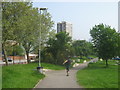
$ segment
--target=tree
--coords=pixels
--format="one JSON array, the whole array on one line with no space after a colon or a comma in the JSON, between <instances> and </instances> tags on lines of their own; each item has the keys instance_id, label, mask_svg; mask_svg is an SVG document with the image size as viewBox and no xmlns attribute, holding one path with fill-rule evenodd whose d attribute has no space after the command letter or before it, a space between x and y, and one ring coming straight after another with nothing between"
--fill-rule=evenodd
<instances>
[{"instance_id":1,"label":"tree","mask_svg":"<svg viewBox=\"0 0 120 90\"><path fill-rule=\"evenodd\" d=\"M69 34L64 32L59 32L61 33L57 33L55 37L56 38L50 38L47 44L46 51L46 53L50 53L52 56L54 60L52 63L57 64L62 64L65 58L67 58L69 55L69 48L71 40L71 37L69 37Z\"/></svg>"},{"instance_id":2,"label":"tree","mask_svg":"<svg viewBox=\"0 0 120 90\"><path fill-rule=\"evenodd\" d=\"M34 48L33 46L33 51L34 53L38 53L39 47L39 37L40 39L40 47L41 51L44 49L47 44L46 44L49 39L50 38L54 38L55 36L55 30L53 29L52 28L54 24L53 20L52 22L52 17L49 12L45 12L47 13L43 13L41 16L39 13L40 16L38 20L39 22L40 27L39 28L37 33L39 34L37 37L38 37L37 41L36 42ZM41 35L42 36L38 36L40 35Z\"/></svg>"},{"instance_id":3,"label":"tree","mask_svg":"<svg viewBox=\"0 0 120 90\"><path fill-rule=\"evenodd\" d=\"M22 17L20 17L17 23L17 27L18 27L16 31L14 32L17 37L16 41L17 40L20 44L21 43L25 50L27 57L27 62L29 63L30 62L29 57L29 53L30 53L32 48L35 44L38 39L39 34L38 31L40 26L39 23L39 19L38 21L39 17L39 14L37 10L37 9L32 8L26 12L27 15L24 14Z\"/></svg>"},{"instance_id":4,"label":"tree","mask_svg":"<svg viewBox=\"0 0 120 90\"><path fill-rule=\"evenodd\" d=\"M73 47L75 50L75 55L78 56L82 57L83 56L87 56L91 54L92 54L93 50L92 49L92 44L91 43L84 40L77 40L73 42Z\"/></svg>"},{"instance_id":5,"label":"tree","mask_svg":"<svg viewBox=\"0 0 120 90\"><path fill-rule=\"evenodd\" d=\"M15 55L24 56L25 54L24 50L22 46L23 45L14 45L16 46L10 45L12 46L8 45L6 49L8 57L9 56L17 56Z\"/></svg>"},{"instance_id":6,"label":"tree","mask_svg":"<svg viewBox=\"0 0 120 90\"><path fill-rule=\"evenodd\" d=\"M90 33L92 37L92 41L96 50L97 54L98 52L98 57L104 59L102 60L106 60L106 66L108 66L108 61L107 63L108 59L114 58L113 57L115 56L116 50L116 33L115 29L113 29L109 26L101 24L97 25L95 25L90 31Z\"/></svg>"},{"instance_id":7,"label":"tree","mask_svg":"<svg viewBox=\"0 0 120 90\"><path fill-rule=\"evenodd\" d=\"M120 33L117 33L117 45L116 52L116 56L118 56L120 58ZM120 59L119 61L120 64Z\"/></svg>"},{"instance_id":8,"label":"tree","mask_svg":"<svg viewBox=\"0 0 120 90\"><path fill-rule=\"evenodd\" d=\"M120 33L117 33L116 36L117 42L116 40L117 44L116 42L117 45L116 50L116 56L120 57Z\"/></svg>"},{"instance_id":9,"label":"tree","mask_svg":"<svg viewBox=\"0 0 120 90\"><path fill-rule=\"evenodd\" d=\"M2 40L2 48L4 53L4 57L6 62L6 64L8 64L7 59L6 44L7 41L11 40L15 41L13 40L16 40L16 35L15 37L14 32L17 28L16 25L18 18L22 16L24 12L25 13L31 6L31 3L27 2L2 2L2 37L3 35Z\"/></svg>"},{"instance_id":10,"label":"tree","mask_svg":"<svg viewBox=\"0 0 120 90\"><path fill-rule=\"evenodd\" d=\"M23 46L24 47L26 52L28 64L30 60L29 59L29 53L36 49L38 50L39 46L39 37L40 39L41 44L40 46L41 48L40 49L44 48L44 45L46 41L48 38L49 31L50 31L53 25L53 21L51 21L51 17L49 13L44 14L40 15L38 12L38 9L36 8L34 8L28 11L27 12L27 17L26 15L21 17L19 20L17 25L19 30L18 29L17 34L18 32L22 33L17 35L19 42L21 42ZM41 39L40 37L39 35L41 35Z\"/></svg>"},{"instance_id":11,"label":"tree","mask_svg":"<svg viewBox=\"0 0 120 90\"><path fill-rule=\"evenodd\" d=\"M50 30L54 23L53 22L49 13L44 14L40 15L38 11L38 8L34 8L32 7L32 3L28 2L4 2L2 5L3 11L2 9L3 15L3 23L2 21L3 27L3 40L2 44L5 58L7 64L7 56L6 47L5 45L8 40L18 41L16 42L23 45L21 46L23 46L27 56L27 60L29 64L29 53L34 50L35 47L38 47L39 41L39 35L40 31L42 34L41 33L41 38L42 36L41 43L43 47L45 42L48 38L48 35ZM40 29L41 28L41 32ZM38 48L37 49L38 51Z\"/></svg>"},{"instance_id":12,"label":"tree","mask_svg":"<svg viewBox=\"0 0 120 90\"><path fill-rule=\"evenodd\" d=\"M0 13L0 41L2 41L2 13ZM0 53L3 53L2 52L2 43L0 43ZM2 12L2 3L0 3L0 12ZM2 54L0 56L1 58L2 56Z\"/></svg>"}]
</instances>

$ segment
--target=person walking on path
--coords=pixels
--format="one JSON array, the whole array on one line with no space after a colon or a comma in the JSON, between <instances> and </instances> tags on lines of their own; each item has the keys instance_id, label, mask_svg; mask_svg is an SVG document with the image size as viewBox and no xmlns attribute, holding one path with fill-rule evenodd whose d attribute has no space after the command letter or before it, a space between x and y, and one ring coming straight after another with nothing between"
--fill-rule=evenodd
<instances>
[{"instance_id":1,"label":"person walking on path","mask_svg":"<svg viewBox=\"0 0 120 90\"><path fill-rule=\"evenodd\" d=\"M65 64L66 70L67 75L65 76L69 76L69 69L71 64L71 60L70 59L66 59L68 60L65 60L63 64Z\"/></svg>"}]
</instances>

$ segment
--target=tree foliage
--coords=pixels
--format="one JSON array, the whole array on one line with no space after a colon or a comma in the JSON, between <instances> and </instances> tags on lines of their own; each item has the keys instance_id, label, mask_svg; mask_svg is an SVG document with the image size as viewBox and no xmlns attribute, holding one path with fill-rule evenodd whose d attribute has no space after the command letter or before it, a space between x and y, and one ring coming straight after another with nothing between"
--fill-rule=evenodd
<instances>
[{"instance_id":1,"label":"tree foliage","mask_svg":"<svg viewBox=\"0 0 120 90\"><path fill-rule=\"evenodd\" d=\"M73 42L73 47L75 50L75 55L78 56L83 57L81 56L86 56L87 58L88 55L92 55L93 54L92 43L88 42L84 40L77 40Z\"/></svg>"},{"instance_id":2,"label":"tree foliage","mask_svg":"<svg viewBox=\"0 0 120 90\"><path fill-rule=\"evenodd\" d=\"M6 48L6 42L9 40L13 40L13 42L16 38L15 34L14 36L14 31L17 30L16 24L18 20L18 18L22 16L26 11L27 10L31 7L31 3L27 2L2 2L2 37L3 35L2 40L2 46L4 54L4 59L5 57L6 64L8 64L7 59L7 54L5 46Z\"/></svg>"},{"instance_id":3,"label":"tree foliage","mask_svg":"<svg viewBox=\"0 0 120 90\"><path fill-rule=\"evenodd\" d=\"M117 50L116 48L117 52L117 56L119 56L120 58L120 33L118 33L117 37L118 35L117 41L118 39L117 43L118 41Z\"/></svg>"},{"instance_id":4,"label":"tree foliage","mask_svg":"<svg viewBox=\"0 0 120 90\"><path fill-rule=\"evenodd\" d=\"M48 37L50 31L54 23L53 22L49 13L44 14L40 15L38 8L34 8L32 7L32 3L28 2L3 2L2 4L2 8L3 18L2 16L3 23L2 21L3 27L2 25L3 31L2 30L3 35L2 44L3 44L3 48L5 59L7 58L7 54L5 46L6 46L6 42L9 40L17 41L17 43L21 44L24 48L25 51L27 55L27 60L29 63L29 53L34 50L35 47L38 47L39 41L39 34L41 31L41 42L44 42L42 43L41 43L44 48L44 44L43 44ZM7 59L6 62L7 64Z\"/></svg>"},{"instance_id":5,"label":"tree foliage","mask_svg":"<svg viewBox=\"0 0 120 90\"><path fill-rule=\"evenodd\" d=\"M117 42L116 33L115 29L113 29L109 26L101 24L97 25L95 25L90 31L90 33L92 37L92 41L96 50L97 54L98 52L98 57L104 59L102 60L106 60L106 67L108 65L107 60L113 58L114 57L116 52L116 48Z\"/></svg>"},{"instance_id":6,"label":"tree foliage","mask_svg":"<svg viewBox=\"0 0 120 90\"><path fill-rule=\"evenodd\" d=\"M69 51L70 53L69 48L71 40L71 36L70 38L68 34L69 33L61 32L56 34L55 38L50 38L47 44L47 47L45 48L46 52L44 52L44 55L48 55L53 59L52 62L52 63L57 64L62 64L65 58L66 59L69 55ZM45 56L44 56L42 57L47 57ZM45 58L44 59L45 61Z\"/></svg>"},{"instance_id":7,"label":"tree foliage","mask_svg":"<svg viewBox=\"0 0 120 90\"><path fill-rule=\"evenodd\" d=\"M8 45L6 48L7 54L9 56L24 56L25 55L24 48L23 49L22 45L11 45L13 46Z\"/></svg>"}]
</instances>

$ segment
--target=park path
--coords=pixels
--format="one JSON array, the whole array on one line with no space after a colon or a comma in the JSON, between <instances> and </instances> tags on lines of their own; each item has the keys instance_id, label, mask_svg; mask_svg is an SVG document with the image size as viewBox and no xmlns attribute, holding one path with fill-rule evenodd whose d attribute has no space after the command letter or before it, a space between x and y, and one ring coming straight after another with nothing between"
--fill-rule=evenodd
<instances>
[{"instance_id":1,"label":"park path","mask_svg":"<svg viewBox=\"0 0 120 90\"><path fill-rule=\"evenodd\" d=\"M56 70L48 71L44 74L46 74L46 77L42 80L38 81L40 82L34 87L37 88L82 88L82 86L78 85L76 78L76 73L77 71L86 67L87 67L88 63L93 62L95 61L96 63L97 59L97 58L90 61L79 65L80 66L75 67L70 70L70 75L68 76L66 76L66 74L65 70Z\"/></svg>"}]
</instances>

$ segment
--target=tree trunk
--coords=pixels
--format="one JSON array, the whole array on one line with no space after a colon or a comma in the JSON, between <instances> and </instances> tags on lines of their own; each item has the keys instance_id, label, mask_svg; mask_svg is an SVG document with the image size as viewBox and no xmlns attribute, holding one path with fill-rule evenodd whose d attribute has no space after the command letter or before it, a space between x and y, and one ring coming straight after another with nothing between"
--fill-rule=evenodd
<instances>
[{"instance_id":1,"label":"tree trunk","mask_svg":"<svg viewBox=\"0 0 120 90\"><path fill-rule=\"evenodd\" d=\"M29 53L30 52L26 51L27 58L27 62L30 63L29 57Z\"/></svg>"},{"instance_id":2,"label":"tree trunk","mask_svg":"<svg viewBox=\"0 0 120 90\"><path fill-rule=\"evenodd\" d=\"M108 60L106 58L106 67L108 67Z\"/></svg>"},{"instance_id":3,"label":"tree trunk","mask_svg":"<svg viewBox=\"0 0 120 90\"><path fill-rule=\"evenodd\" d=\"M7 56L5 48L5 44L2 44L3 51L4 53L4 57L6 64L7 66L8 64Z\"/></svg>"}]
</instances>

